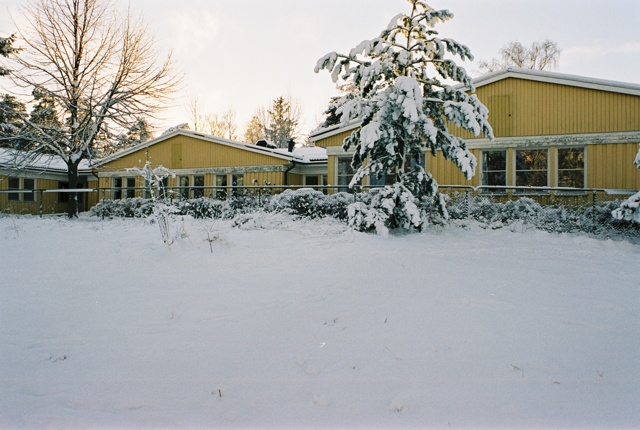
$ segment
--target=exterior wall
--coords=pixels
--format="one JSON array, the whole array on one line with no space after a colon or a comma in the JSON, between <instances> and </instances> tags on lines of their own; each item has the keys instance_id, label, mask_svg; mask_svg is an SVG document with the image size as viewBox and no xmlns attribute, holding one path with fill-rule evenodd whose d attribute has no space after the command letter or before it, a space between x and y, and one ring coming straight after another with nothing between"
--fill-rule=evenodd
<instances>
[{"instance_id":1,"label":"exterior wall","mask_svg":"<svg viewBox=\"0 0 640 430\"><path fill-rule=\"evenodd\" d=\"M344 139L351 135L354 130L347 130L349 131L342 132L338 134L331 136L316 142L316 146L326 147L333 146L342 146Z\"/></svg>"},{"instance_id":2,"label":"exterior wall","mask_svg":"<svg viewBox=\"0 0 640 430\"><path fill-rule=\"evenodd\" d=\"M169 169L189 169L227 167L281 165L287 165L289 161L264 154L256 153L241 149L197 139L191 136L177 135L165 141L127 155L101 166L100 171L117 171L135 167L142 168L149 157L153 166L163 165Z\"/></svg>"},{"instance_id":3,"label":"exterior wall","mask_svg":"<svg viewBox=\"0 0 640 430\"><path fill-rule=\"evenodd\" d=\"M458 185L475 186L479 185L479 180L478 169L476 169L476 174L469 182L457 166L450 160L445 159L441 152L439 151L437 156L434 156L429 152L426 157L426 170L431 173L438 184L449 185ZM470 150L479 161L480 157L480 150Z\"/></svg>"},{"instance_id":4,"label":"exterior wall","mask_svg":"<svg viewBox=\"0 0 640 430\"><path fill-rule=\"evenodd\" d=\"M635 143L627 144L624 143L620 144L589 145L587 148L587 187L593 188L624 189L640 190L640 172L633 163L634 158L638 152L639 144Z\"/></svg>"},{"instance_id":5,"label":"exterior wall","mask_svg":"<svg viewBox=\"0 0 640 430\"><path fill-rule=\"evenodd\" d=\"M640 130L640 97L631 95L514 78L508 78L478 88L476 94L489 110L489 121L493 128L495 137L552 135L633 131ZM458 131L458 135L466 139L475 138L469 132Z\"/></svg>"},{"instance_id":6,"label":"exterior wall","mask_svg":"<svg viewBox=\"0 0 640 430\"><path fill-rule=\"evenodd\" d=\"M46 214L55 213L65 213L68 208L68 204L64 202L59 202L59 193L47 193L35 192L33 196L33 201L24 201L23 196L20 201L9 201L9 194L0 194L0 211L4 213L17 214L30 214L35 215L39 214L42 205L42 212ZM32 175L27 175L21 174L20 177L24 177L35 180L35 189L55 189L59 188L59 181L55 179L45 178L40 177L36 174ZM8 175L0 175L0 190L8 190Z\"/></svg>"},{"instance_id":7,"label":"exterior wall","mask_svg":"<svg viewBox=\"0 0 640 430\"><path fill-rule=\"evenodd\" d=\"M486 150L505 150L507 154L506 186L516 186L516 150L521 149L548 149L547 186L563 186L558 174L558 148L584 148L584 188L594 188L640 190L640 173L633 163L640 141L640 96L554 83L510 77L477 87L477 96L489 109L489 120L493 128L496 139L492 141L474 136L450 124L450 131L466 140L469 148L479 161L474 178L468 182L456 166L439 154L436 158L427 153L426 166L439 184L452 185L480 186L482 178L481 153ZM352 131L347 131L316 141L317 145L329 148L328 178L333 185L336 177L335 167L338 147Z\"/></svg>"}]
</instances>

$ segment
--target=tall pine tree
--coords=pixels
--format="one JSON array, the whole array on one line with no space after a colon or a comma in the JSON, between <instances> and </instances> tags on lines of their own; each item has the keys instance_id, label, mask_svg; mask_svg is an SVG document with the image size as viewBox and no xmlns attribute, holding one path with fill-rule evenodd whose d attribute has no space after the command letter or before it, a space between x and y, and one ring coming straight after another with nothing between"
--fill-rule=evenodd
<instances>
[{"instance_id":1,"label":"tall pine tree","mask_svg":"<svg viewBox=\"0 0 640 430\"><path fill-rule=\"evenodd\" d=\"M457 165L469 180L473 176L477 162L462 140L449 131L449 125L454 124L479 136L494 137L488 121L488 111L474 94L474 87L466 71L449 58L456 56L463 60L473 58L469 48L451 39L440 37L434 29L436 24L450 20L454 16L447 10L436 10L419 0L408 0L411 6L410 14L400 14L393 18L388 26L377 38L363 41L346 55L332 52L318 60L315 71L328 70L337 85L349 85L350 93L333 100L328 108L333 123L338 116L342 125L360 122L361 126L344 140L343 150L356 149L351 163L355 171L351 187L367 176L377 178L395 176L396 183L388 186L373 196L372 208L357 204L350 209L350 224L362 229L376 228L381 233L390 228L421 228L424 223L424 215L418 208L416 197L435 196L437 203L444 212L444 201L439 196L436 182L420 160L426 150L435 156L439 149L443 156ZM455 81L462 85L451 85Z\"/></svg>"}]
</instances>

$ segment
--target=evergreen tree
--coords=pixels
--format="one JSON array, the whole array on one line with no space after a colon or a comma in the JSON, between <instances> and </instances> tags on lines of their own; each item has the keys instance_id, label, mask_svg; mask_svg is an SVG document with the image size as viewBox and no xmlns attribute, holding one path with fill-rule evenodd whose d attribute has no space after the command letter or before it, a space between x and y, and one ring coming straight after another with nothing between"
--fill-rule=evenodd
<instances>
[{"instance_id":1,"label":"evergreen tree","mask_svg":"<svg viewBox=\"0 0 640 430\"><path fill-rule=\"evenodd\" d=\"M290 139L294 138L297 132L301 115L301 111L297 105L290 99L286 99L283 97L278 97L273 102L271 109L267 109L267 114L268 122L263 125L266 138L274 143L281 148L286 148Z\"/></svg>"},{"instance_id":2,"label":"evergreen tree","mask_svg":"<svg viewBox=\"0 0 640 430\"><path fill-rule=\"evenodd\" d=\"M363 41L347 55L332 52L321 58L314 71L326 70L330 72L335 83L345 82L352 88L352 92L331 102L330 108L343 125L361 121L361 127L344 140L343 150L355 149L352 162L355 173L350 185L355 185L366 176L379 177L395 176L396 184L387 186L373 197L372 207L367 208L360 204L350 208L350 224L362 229L374 228L383 233L389 228L402 227L422 228L425 215L417 208L416 197L435 196L438 205L444 213L444 202L438 195L436 182L420 160L426 149L435 156L440 149L443 156L456 164L469 180L475 172L476 159L467 149L464 141L449 132L448 124L454 124L475 134L494 137L488 121L488 111L475 95L473 84L465 71L449 58L456 55L463 60L473 58L467 47L451 39L439 37L433 26L454 17L448 10L435 10L419 0L408 0L411 5L411 13L396 15L378 38ZM460 82L461 86L451 86L450 81Z\"/></svg>"},{"instance_id":3,"label":"evergreen tree","mask_svg":"<svg viewBox=\"0 0 640 430\"><path fill-rule=\"evenodd\" d=\"M245 142L254 144L258 141L266 138L262 124L261 120L258 114L255 114L251 119L244 134L244 138Z\"/></svg>"},{"instance_id":4,"label":"evergreen tree","mask_svg":"<svg viewBox=\"0 0 640 430\"><path fill-rule=\"evenodd\" d=\"M26 111L25 104L9 94L4 94L0 100L0 147L18 147L23 143L20 137L20 133L24 126L24 123L22 117Z\"/></svg>"},{"instance_id":5,"label":"evergreen tree","mask_svg":"<svg viewBox=\"0 0 640 430\"><path fill-rule=\"evenodd\" d=\"M18 136L24 125L21 115L26 112L25 104L9 94L4 94L0 100L0 147L6 147L19 146L21 142ZM10 55L19 51L19 49L13 47L15 40L15 34L7 38L0 37L0 57L9 57ZM9 70L0 64L0 76L4 76L9 74Z\"/></svg>"},{"instance_id":6,"label":"evergreen tree","mask_svg":"<svg viewBox=\"0 0 640 430\"><path fill-rule=\"evenodd\" d=\"M12 35L7 38L0 37L0 56L5 57L9 57L10 55L19 51L19 48L12 47L15 42L15 35ZM7 68L0 66L0 76L3 76L9 74L9 70Z\"/></svg>"}]
</instances>

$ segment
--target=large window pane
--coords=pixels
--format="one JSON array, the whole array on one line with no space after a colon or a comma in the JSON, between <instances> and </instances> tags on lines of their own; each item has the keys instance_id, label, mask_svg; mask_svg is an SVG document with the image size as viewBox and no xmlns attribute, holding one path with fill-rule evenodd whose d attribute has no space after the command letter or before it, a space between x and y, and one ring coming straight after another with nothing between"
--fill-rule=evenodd
<instances>
[{"instance_id":1,"label":"large window pane","mask_svg":"<svg viewBox=\"0 0 640 430\"><path fill-rule=\"evenodd\" d=\"M543 187L548 186L548 150L539 149L537 150L516 150L516 185L519 186L534 187L532 186Z\"/></svg>"},{"instance_id":2,"label":"large window pane","mask_svg":"<svg viewBox=\"0 0 640 430\"><path fill-rule=\"evenodd\" d=\"M354 175L354 171L351 165L351 161L352 161L350 157L345 157L341 158L338 158L337 162L338 172L338 183L340 191L348 191L348 187Z\"/></svg>"},{"instance_id":3,"label":"large window pane","mask_svg":"<svg viewBox=\"0 0 640 430\"><path fill-rule=\"evenodd\" d=\"M122 197L122 178L113 178L113 198L116 199L121 199Z\"/></svg>"},{"instance_id":4,"label":"large window pane","mask_svg":"<svg viewBox=\"0 0 640 430\"><path fill-rule=\"evenodd\" d=\"M127 178L126 179L126 198L134 198L135 196L135 178L131 177Z\"/></svg>"},{"instance_id":5,"label":"large window pane","mask_svg":"<svg viewBox=\"0 0 640 430\"><path fill-rule=\"evenodd\" d=\"M194 186L193 195L194 198L199 198L204 196L204 176L198 175L199 176L194 176L194 180L193 185Z\"/></svg>"},{"instance_id":6,"label":"large window pane","mask_svg":"<svg viewBox=\"0 0 640 430\"><path fill-rule=\"evenodd\" d=\"M20 188L20 178L17 178L9 177L8 182L8 189L11 190L19 190ZM20 199L20 194L18 193L12 193L8 194L8 200L11 201L19 201Z\"/></svg>"},{"instance_id":7,"label":"large window pane","mask_svg":"<svg viewBox=\"0 0 640 430\"><path fill-rule=\"evenodd\" d=\"M584 148L564 148L562 149L558 149L558 187L565 187L584 188Z\"/></svg>"},{"instance_id":8,"label":"large window pane","mask_svg":"<svg viewBox=\"0 0 640 430\"><path fill-rule=\"evenodd\" d=\"M219 199L226 199L227 196L226 189L221 187L227 187L227 175L216 175L216 198Z\"/></svg>"},{"instance_id":9,"label":"large window pane","mask_svg":"<svg viewBox=\"0 0 640 430\"><path fill-rule=\"evenodd\" d=\"M23 200L26 202L34 202L35 200L35 194L33 191L35 188L35 180L33 179L24 178L23 181L23 189L27 190L31 190L33 192L23 194Z\"/></svg>"},{"instance_id":10,"label":"large window pane","mask_svg":"<svg viewBox=\"0 0 640 430\"><path fill-rule=\"evenodd\" d=\"M502 150L498 151L482 151L482 185L491 186L506 186L506 151Z\"/></svg>"},{"instance_id":11,"label":"large window pane","mask_svg":"<svg viewBox=\"0 0 640 430\"><path fill-rule=\"evenodd\" d=\"M184 199L188 199L189 197L189 177L187 176L180 176L178 177L179 195Z\"/></svg>"}]
</instances>

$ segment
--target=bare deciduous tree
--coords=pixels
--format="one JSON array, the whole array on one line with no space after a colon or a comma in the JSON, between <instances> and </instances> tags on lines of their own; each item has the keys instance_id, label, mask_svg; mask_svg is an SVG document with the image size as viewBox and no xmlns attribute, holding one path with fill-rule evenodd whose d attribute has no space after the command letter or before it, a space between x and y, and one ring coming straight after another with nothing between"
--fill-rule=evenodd
<instances>
[{"instance_id":1,"label":"bare deciduous tree","mask_svg":"<svg viewBox=\"0 0 640 430\"><path fill-rule=\"evenodd\" d=\"M561 51L558 46L557 42L547 39L541 42L533 42L531 47L526 47L519 42L511 42L504 46L500 51L500 58L495 58L490 61L481 60L478 65L481 71L487 73L503 69L509 67L513 67L540 70L554 69L557 65Z\"/></svg>"},{"instance_id":2,"label":"bare deciduous tree","mask_svg":"<svg viewBox=\"0 0 640 430\"><path fill-rule=\"evenodd\" d=\"M194 131L198 132L202 132L202 129L205 123L205 117L202 113L200 108L199 101L198 97L194 95L189 98L188 103L186 108L189 120L190 120L194 127Z\"/></svg>"},{"instance_id":3,"label":"bare deciduous tree","mask_svg":"<svg viewBox=\"0 0 640 430\"><path fill-rule=\"evenodd\" d=\"M231 107L221 115L215 114L205 116L205 122L208 128L209 134L220 137L232 140L236 140L238 138L237 134L236 117L235 110Z\"/></svg>"},{"instance_id":4,"label":"bare deciduous tree","mask_svg":"<svg viewBox=\"0 0 640 430\"><path fill-rule=\"evenodd\" d=\"M28 24L26 31L18 33L25 49L12 57L15 65L10 75L16 85L30 91L34 90L50 99L54 103L59 125L51 129L26 118L22 136L28 142L21 149L28 150L31 157L44 153L57 155L63 158L68 168L69 189L78 187L78 167L80 162L100 155L100 141L120 135L143 118L153 117L172 94L179 80L173 69L171 53L158 62L159 55L154 48L154 41L143 22L132 18L129 12L123 15L115 12L108 0L32 0L23 11ZM77 212L77 197L71 194L68 216L73 217Z\"/></svg>"}]
</instances>

